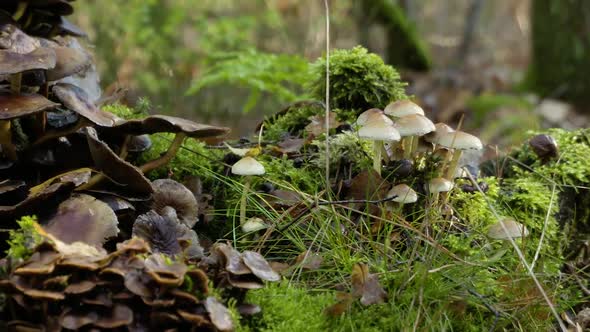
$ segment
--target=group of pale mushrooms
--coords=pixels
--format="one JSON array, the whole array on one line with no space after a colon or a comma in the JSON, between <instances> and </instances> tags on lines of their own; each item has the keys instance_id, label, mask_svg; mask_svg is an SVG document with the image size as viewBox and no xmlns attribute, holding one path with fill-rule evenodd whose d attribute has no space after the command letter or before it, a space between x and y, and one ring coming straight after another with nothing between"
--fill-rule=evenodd
<instances>
[{"instance_id":1,"label":"group of pale mushrooms","mask_svg":"<svg viewBox=\"0 0 590 332\"><path fill-rule=\"evenodd\" d=\"M375 108L370 109L360 114L356 122L359 138L373 141L373 170L380 175L383 166L383 160L417 158L425 154L435 154L442 155L444 159L443 168L439 170L439 176L428 180L425 190L434 197L433 201L437 202L439 194L449 193L454 188L454 178L463 176L464 172L459 166L460 161L463 151L480 150L484 147L478 137L459 130L455 130L444 123L435 124L425 116L424 110L420 106L409 100L401 100L390 103L382 110ZM491 227L488 233L489 238L502 240L508 237L515 238L527 236L526 227L510 218L500 221ZM387 194L391 200L400 204L409 204L418 201L418 194L407 184L401 183L392 187Z\"/></svg>"}]
</instances>

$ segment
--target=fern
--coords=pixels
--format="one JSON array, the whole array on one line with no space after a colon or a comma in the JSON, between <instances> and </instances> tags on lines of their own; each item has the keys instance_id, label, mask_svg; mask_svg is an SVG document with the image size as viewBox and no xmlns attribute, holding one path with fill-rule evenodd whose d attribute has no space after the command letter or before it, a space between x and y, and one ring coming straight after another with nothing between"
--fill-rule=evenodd
<instances>
[{"instance_id":1,"label":"fern","mask_svg":"<svg viewBox=\"0 0 590 332\"><path fill-rule=\"evenodd\" d=\"M265 93L277 99L278 103L287 103L303 98L303 87L309 76L309 63L301 57L292 55L264 53L253 49L244 51L220 53L213 56L212 64L198 80L194 81L186 94L193 95L206 88L218 85L227 84L246 88L250 90L250 95L242 109L245 114L255 107Z\"/></svg>"}]
</instances>

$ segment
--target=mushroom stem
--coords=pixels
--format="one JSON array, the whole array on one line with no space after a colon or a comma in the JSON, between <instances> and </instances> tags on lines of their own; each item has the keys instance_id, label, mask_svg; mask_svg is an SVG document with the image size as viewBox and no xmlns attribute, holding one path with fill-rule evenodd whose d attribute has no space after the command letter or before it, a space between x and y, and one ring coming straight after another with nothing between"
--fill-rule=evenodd
<instances>
[{"instance_id":1,"label":"mushroom stem","mask_svg":"<svg viewBox=\"0 0 590 332\"><path fill-rule=\"evenodd\" d=\"M247 198L250 187L250 176L246 176L240 204L240 225L244 225L246 221L246 214Z\"/></svg>"},{"instance_id":2,"label":"mushroom stem","mask_svg":"<svg viewBox=\"0 0 590 332\"><path fill-rule=\"evenodd\" d=\"M144 174L150 171L166 164L175 156L186 136L186 133L177 133L173 141L165 154L158 158L148 162L140 167L140 169Z\"/></svg>"},{"instance_id":3,"label":"mushroom stem","mask_svg":"<svg viewBox=\"0 0 590 332\"><path fill-rule=\"evenodd\" d=\"M413 141L413 136L408 136L403 138L404 158L405 159L410 159L412 151Z\"/></svg>"},{"instance_id":4,"label":"mushroom stem","mask_svg":"<svg viewBox=\"0 0 590 332\"><path fill-rule=\"evenodd\" d=\"M17 160L17 156L16 149L12 142L12 137L11 120L2 120L0 123L0 143L2 147L2 150L7 158L12 161Z\"/></svg>"},{"instance_id":5,"label":"mushroom stem","mask_svg":"<svg viewBox=\"0 0 590 332\"><path fill-rule=\"evenodd\" d=\"M380 140L377 140L373 141L373 153L374 151L373 167L377 174L381 175L381 157L382 141Z\"/></svg>"},{"instance_id":6,"label":"mushroom stem","mask_svg":"<svg viewBox=\"0 0 590 332\"><path fill-rule=\"evenodd\" d=\"M454 175L456 171L460 157L461 157L462 151L458 149L457 149L453 152L453 156L448 169L446 178L452 181Z\"/></svg>"},{"instance_id":7,"label":"mushroom stem","mask_svg":"<svg viewBox=\"0 0 590 332\"><path fill-rule=\"evenodd\" d=\"M22 73L18 73L10 75L10 84L11 92L15 94L20 94L22 83L21 85L22 79Z\"/></svg>"},{"instance_id":8,"label":"mushroom stem","mask_svg":"<svg viewBox=\"0 0 590 332\"><path fill-rule=\"evenodd\" d=\"M132 136L130 135L125 135L119 154L119 157L124 160L125 160L128 154L128 145L130 141Z\"/></svg>"},{"instance_id":9,"label":"mushroom stem","mask_svg":"<svg viewBox=\"0 0 590 332\"><path fill-rule=\"evenodd\" d=\"M412 136L412 144L410 152L412 156L418 149L419 144L420 140L420 137L416 135Z\"/></svg>"}]
</instances>

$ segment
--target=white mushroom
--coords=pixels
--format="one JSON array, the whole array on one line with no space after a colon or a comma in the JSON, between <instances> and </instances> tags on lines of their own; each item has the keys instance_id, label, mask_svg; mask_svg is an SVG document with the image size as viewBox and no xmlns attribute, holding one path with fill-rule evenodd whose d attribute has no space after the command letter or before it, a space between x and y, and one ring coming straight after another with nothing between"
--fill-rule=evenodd
<instances>
[{"instance_id":1,"label":"white mushroom","mask_svg":"<svg viewBox=\"0 0 590 332\"><path fill-rule=\"evenodd\" d=\"M250 176L255 175L261 175L265 173L264 166L250 156L246 156L241 159L232 166L231 170L232 174L238 175L245 176L245 180L244 187L242 194L240 206L240 224L243 225L246 219L246 214L247 196L250 186Z\"/></svg>"}]
</instances>

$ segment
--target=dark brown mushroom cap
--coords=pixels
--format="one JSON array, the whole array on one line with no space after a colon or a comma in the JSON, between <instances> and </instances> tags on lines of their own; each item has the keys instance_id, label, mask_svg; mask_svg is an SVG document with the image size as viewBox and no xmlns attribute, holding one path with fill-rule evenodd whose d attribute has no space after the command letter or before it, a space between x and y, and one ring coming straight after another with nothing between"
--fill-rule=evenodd
<instances>
[{"instance_id":1,"label":"dark brown mushroom cap","mask_svg":"<svg viewBox=\"0 0 590 332\"><path fill-rule=\"evenodd\" d=\"M105 203L89 195L81 194L76 194L67 200L61 203L58 207L57 213L49 220L48 224L44 227L46 231L66 243L70 243L80 241L92 245L102 245L109 238L116 236L119 231L117 226L118 222L117 218L113 210Z\"/></svg>"},{"instance_id":2,"label":"dark brown mushroom cap","mask_svg":"<svg viewBox=\"0 0 590 332\"><path fill-rule=\"evenodd\" d=\"M150 134L166 132L173 133L185 133L188 137L199 138L207 138L225 135L229 132L229 128L201 124L177 117L162 115L152 115L143 119L119 120L115 125L110 128L105 129L120 133L135 135Z\"/></svg>"},{"instance_id":3,"label":"dark brown mushroom cap","mask_svg":"<svg viewBox=\"0 0 590 332\"><path fill-rule=\"evenodd\" d=\"M100 328L109 329L113 329L118 327L122 327L132 323L134 315L132 310L128 306L121 304L115 304L114 306L107 315L102 315L92 324L95 326Z\"/></svg>"},{"instance_id":4,"label":"dark brown mushroom cap","mask_svg":"<svg viewBox=\"0 0 590 332\"><path fill-rule=\"evenodd\" d=\"M218 330L223 331L229 331L233 330L233 322L229 310L214 297L211 296L206 299L205 303L205 307L213 324Z\"/></svg>"},{"instance_id":5,"label":"dark brown mushroom cap","mask_svg":"<svg viewBox=\"0 0 590 332\"><path fill-rule=\"evenodd\" d=\"M211 327L212 329L211 323L207 318L205 313L199 313L191 312L187 310L177 310L177 314L185 321L190 323L192 325L198 327L206 327L204 328Z\"/></svg>"},{"instance_id":6,"label":"dark brown mushroom cap","mask_svg":"<svg viewBox=\"0 0 590 332\"><path fill-rule=\"evenodd\" d=\"M65 288L64 293L69 294L81 294L86 293L94 289L97 285L98 284L94 281L90 280L83 280L75 283L71 283Z\"/></svg>"},{"instance_id":7,"label":"dark brown mushroom cap","mask_svg":"<svg viewBox=\"0 0 590 332\"><path fill-rule=\"evenodd\" d=\"M46 113L47 121L47 125L52 128L58 129L66 127L74 124L79 121L79 114L70 110L65 109L61 110L59 109L55 111L51 111Z\"/></svg>"},{"instance_id":8,"label":"dark brown mushroom cap","mask_svg":"<svg viewBox=\"0 0 590 332\"><path fill-rule=\"evenodd\" d=\"M132 293L138 296L143 297L150 298L154 296L155 289L149 285L153 280L146 274L139 270L135 270L127 273L124 277L124 284L127 289Z\"/></svg>"},{"instance_id":9,"label":"dark brown mushroom cap","mask_svg":"<svg viewBox=\"0 0 590 332\"><path fill-rule=\"evenodd\" d=\"M270 266L263 256L256 252L252 251L244 251L242 254L242 259L244 263L248 266L254 275L258 277L263 280L270 281L278 281L281 279L279 274L274 271Z\"/></svg>"},{"instance_id":10,"label":"dark brown mushroom cap","mask_svg":"<svg viewBox=\"0 0 590 332\"><path fill-rule=\"evenodd\" d=\"M248 289L259 289L264 288L263 282L256 276L252 274L246 275L237 275L227 274L227 282L232 286L237 288Z\"/></svg>"},{"instance_id":11,"label":"dark brown mushroom cap","mask_svg":"<svg viewBox=\"0 0 590 332\"><path fill-rule=\"evenodd\" d=\"M21 54L26 54L32 52L41 46L39 40L29 36L21 30L13 23L4 23L0 25L0 49L2 49Z\"/></svg>"},{"instance_id":12,"label":"dark brown mushroom cap","mask_svg":"<svg viewBox=\"0 0 590 332\"><path fill-rule=\"evenodd\" d=\"M199 212L198 203L194 195L190 190L180 183L171 179L159 179L152 182L152 187L154 188L152 209L161 214L163 213L163 209L168 206L173 208L175 210L179 220L190 228L194 226L197 221Z\"/></svg>"},{"instance_id":13,"label":"dark brown mushroom cap","mask_svg":"<svg viewBox=\"0 0 590 332\"><path fill-rule=\"evenodd\" d=\"M74 85L65 83L60 83L53 86L52 91L55 96L68 108L96 125L108 127L114 125L117 120L116 116L110 113L102 111L89 101L89 97L85 91Z\"/></svg>"},{"instance_id":14,"label":"dark brown mushroom cap","mask_svg":"<svg viewBox=\"0 0 590 332\"><path fill-rule=\"evenodd\" d=\"M218 251L224 259L225 263L225 267L227 271L235 275L245 275L253 273L248 267L242 260L241 254L234 248L227 244L222 243L218 243L214 245L213 250Z\"/></svg>"},{"instance_id":15,"label":"dark brown mushroom cap","mask_svg":"<svg viewBox=\"0 0 590 332\"><path fill-rule=\"evenodd\" d=\"M7 75L19 73L29 70L34 70L39 69L46 70L55 67L56 63L56 55L53 49L41 47L31 52L24 54L4 50L0 50L0 75Z\"/></svg>"},{"instance_id":16,"label":"dark brown mushroom cap","mask_svg":"<svg viewBox=\"0 0 590 332\"><path fill-rule=\"evenodd\" d=\"M50 250L36 251L28 260L19 266L14 269L14 274L19 275L46 275L52 273L55 267L56 261L61 258L60 254L54 251Z\"/></svg>"},{"instance_id":17,"label":"dark brown mushroom cap","mask_svg":"<svg viewBox=\"0 0 590 332\"><path fill-rule=\"evenodd\" d=\"M40 300L57 301L62 300L66 297L62 292L50 291L43 290L34 288L30 281L21 276L13 275L7 280L14 290L18 291L31 298L36 300Z\"/></svg>"},{"instance_id":18,"label":"dark brown mushroom cap","mask_svg":"<svg viewBox=\"0 0 590 332\"><path fill-rule=\"evenodd\" d=\"M174 216L167 215L163 216L156 213L152 210L145 214L139 216L136 220L133 226L132 235L144 239L149 243L151 248L154 253L163 253L172 256L180 254L185 251L190 257L199 258L203 256L203 250L200 246L196 234L185 225L180 223ZM186 240L192 242L184 250L179 240Z\"/></svg>"},{"instance_id":19,"label":"dark brown mushroom cap","mask_svg":"<svg viewBox=\"0 0 590 332\"><path fill-rule=\"evenodd\" d=\"M47 81L56 81L83 71L91 65L91 60L89 56L80 50L68 47L58 46L53 49L56 55L56 60L55 67L47 70L46 75Z\"/></svg>"},{"instance_id":20,"label":"dark brown mushroom cap","mask_svg":"<svg viewBox=\"0 0 590 332\"><path fill-rule=\"evenodd\" d=\"M173 256L182 252L177 236L181 225L175 220L169 217L161 216L152 210L138 217L133 225L132 236L144 239L150 246L153 252L158 253L162 253Z\"/></svg>"},{"instance_id":21,"label":"dark brown mushroom cap","mask_svg":"<svg viewBox=\"0 0 590 332\"><path fill-rule=\"evenodd\" d=\"M74 190L75 186L72 182L59 182L39 187L33 187L37 190L30 190L29 195L22 201L15 205L9 206L0 206L0 219L5 218L16 218L23 215L28 215L35 214L48 206L56 205L65 199Z\"/></svg>"},{"instance_id":22,"label":"dark brown mushroom cap","mask_svg":"<svg viewBox=\"0 0 590 332\"><path fill-rule=\"evenodd\" d=\"M171 259L162 254L153 254L145 259L145 269L148 275L154 279L159 285L174 286L180 286L184 281L184 277L188 269L184 263L178 262Z\"/></svg>"},{"instance_id":23,"label":"dark brown mushroom cap","mask_svg":"<svg viewBox=\"0 0 590 332\"><path fill-rule=\"evenodd\" d=\"M552 136L545 134L540 134L533 137L529 140L529 144L534 153L544 162L548 161L550 159L558 157L559 151L558 146L556 140Z\"/></svg>"},{"instance_id":24,"label":"dark brown mushroom cap","mask_svg":"<svg viewBox=\"0 0 590 332\"><path fill-rule=\"evenodd\" d=\"M121 158L111 150L109 146L98 138L96 132L93 128L87 128L87 139L91 155L95 164L95 168L119 185L119 188L136 193L141 196L149 196L153 191L151 183L143 174L139 169Z\"/></svg>"},{"instance_id":25,"label":"dark brown mushroom cap","mask_svg":"<svg viewBox=\"0 0 590 332\"><path fill-rule=\"evenodd\" d=\"M59 104L52 102L41 95L37 94L22 94L18 95L8 94L0 94L0 120L6 120L18 118L25 116L34 114L56 108Z\"/></svg>"}]
</instances>

